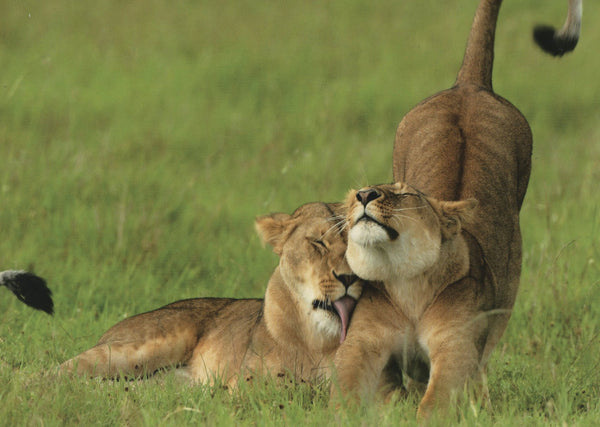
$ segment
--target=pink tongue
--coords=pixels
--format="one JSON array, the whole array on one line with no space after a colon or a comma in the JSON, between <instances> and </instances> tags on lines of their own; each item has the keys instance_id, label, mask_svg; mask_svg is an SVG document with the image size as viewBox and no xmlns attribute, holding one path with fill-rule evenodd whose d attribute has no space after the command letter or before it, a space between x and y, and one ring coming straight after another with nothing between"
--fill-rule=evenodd
<instances>
[{"instance_id":1,"label":"pink tongue","mask_svg":"<svg viewBox=\"0 0 600 427\"><path fill-rule=\"evenodd\" d=\"M347 332L348 325L353 311L356 304L356 300L347 295L333 302L333 306L340 318L342 323L341 327L340 340L340 344L344 341L346 336Z\"/></svg>"}]
</instances>

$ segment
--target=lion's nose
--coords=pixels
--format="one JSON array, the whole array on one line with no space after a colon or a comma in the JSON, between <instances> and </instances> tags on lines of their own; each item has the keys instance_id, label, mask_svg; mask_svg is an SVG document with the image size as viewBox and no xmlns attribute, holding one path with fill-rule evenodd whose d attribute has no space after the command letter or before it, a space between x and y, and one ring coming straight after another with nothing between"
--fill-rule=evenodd
<instances>
[{"instance_id":1,"label":"lion's nose","mask_svg":"<svg viewBox=\"0 0 600 427\"><path fill-rule=\"evenodd\" d=\"M334 270L333 274L335 278L341 283L343 284L346 289L354 283L358 278L356 275L352 274L343 274L337 275Z\"/></svg>"},{"instance_id":2,"label":"lion's nose","mask_svg":"<svg viewBox=\"0 0 600 427\"><path fill-rule=\"evenodd\" d=\"M382 195L376 189L370 188L370 189L358 191L356 195L357 200L363 204L363 206L365 206L372 201L380 197Z\"/></svg>"}]
</instances>

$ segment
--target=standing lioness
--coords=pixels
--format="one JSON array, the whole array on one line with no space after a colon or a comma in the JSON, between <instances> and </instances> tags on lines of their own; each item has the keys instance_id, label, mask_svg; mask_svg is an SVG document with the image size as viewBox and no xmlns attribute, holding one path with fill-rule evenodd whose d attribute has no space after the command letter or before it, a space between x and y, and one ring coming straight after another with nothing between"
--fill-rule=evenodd
<instances>
[{"instance_id":1,"label":"standing lioness","mask_svg":"<svg viewBox=\"0 0 600 427\"><path fill-rule=\"evenodd\" d=\"M217 377L227 384L234 386L239 375L257 373L273 374L290 373L299 379L310 380L328 375L334 353L345 336L355 303L361 293L363 284L350 270L345 260L346 236L339 227L342 212L340 204L310 203L299 208L291 215L280 213L256 219L256 229L263 240L271 245L281 259L269 281L264 299L199 298L179 301L156 310L125 319L108 330L100 339L97 345L62 364L61 371L106 377L125 376L134 377L150 374L161 368L181 366L193 381L208 382Z\"/></svg>"},{"instance_id":2,"label":"standing lioness","mask_svg":"<svg viewBox=\"0 0 600 427\"><path fill-rule=\"evenodd\" d=\"M427 99L410 111L398 126L393 157L394 179L406 183L371 187L352 192L347 202L349 234L347 259L354 272L363 279L383 282L381 288L367 288L356 309L348 337L335 356L340 390L365 396L373 393L385 366L391 358L411 377L428 384L419 408L419 415L427 416L433 407L447 405L454 393L461 390L470 379L477 379L507 325L518 289L521 265L521 241L519 213L527 188L531 165L532 136L527 121L516 108L492 91L493 38L501 0L480 0L471 30L463 63L454 86ZM581 0L570 0L570 28L579 28Z\"/></svg>"}]
</instances>

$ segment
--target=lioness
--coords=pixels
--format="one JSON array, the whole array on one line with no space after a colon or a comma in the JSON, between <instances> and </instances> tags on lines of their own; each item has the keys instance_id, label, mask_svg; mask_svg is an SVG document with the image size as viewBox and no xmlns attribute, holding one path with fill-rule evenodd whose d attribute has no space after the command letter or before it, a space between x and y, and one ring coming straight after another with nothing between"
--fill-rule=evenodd
<instances>
[{"instance_id":1,"label":"lioness","mask_svg":"<svg viewBox=\"0 0 600 427\"><path fill-rule=\"evenodd\" d=\"M505 330L516 297L521 267L521 240L519 214L530 176L532 137L527 121L517 109L492 91L493 44L500 0L480 0L471 30L463 62L454 86L423 101L407 114L398 126L393 157L394 180L403 183L370 187L352 192L346 203L349 232L347 258L351 268L362 279L382 282L380 288L367 288L356 309L348 336L335 358L341 392L365 397L373 393L384 366L394 359L408 377L428 383L417 413L426 417L434 407L447 405L453 395L483 372L491 352Z\"/></svg>"},{"instance_id":2,"label":"lioness","mask_svg":"<svg viewBox=\"0 0 600 427\"><path fill-rule=\"evenodd\" d=\"M299 208L291 215L280 213L258 218L255 224L259 235L280 257L279 264L268 282L265 299L200 298L178 301L161 308L123 320L104 333L97 345L62 364L59 371L107 377L139 377L163 368L181 366L185 374L196 382L210 382L218 376L225 384L235 386L239 376L252 373L291 374L299 379L310 380L327 376L332 365L333 354L344 339L355 304L361 293L363 284L350 270L345 260L346 236L339 227L343 215L340 204L310 203Z\"/></svg>"}]
</instances>

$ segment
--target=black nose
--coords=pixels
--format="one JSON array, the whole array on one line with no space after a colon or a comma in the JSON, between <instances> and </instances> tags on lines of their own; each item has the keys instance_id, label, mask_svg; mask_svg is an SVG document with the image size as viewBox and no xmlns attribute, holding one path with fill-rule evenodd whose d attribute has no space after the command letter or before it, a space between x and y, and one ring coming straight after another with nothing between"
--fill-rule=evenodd
<instances>
[{"instance_id":1,"label":"black nose","mask_svg":"<svg viewBox=\"0 0 600 427\"><path fill-rule=\"evenodd\" d=\"M343 284L346 289L354 283L358 278L356 275L352 274L343 274L337 275L334 271L333 273L334 275L337 280Z\"/></svg>"},{"instance_id":2,"label":"black nose","mask_svg":"<svg viewBox=\"0 0 600 427\"><path fill-rule=\"evenodd\" d=\"M372 201L380 197L382 195L376 189L370 188L370 189L358 191L356 195L357 200L363 204L363 206L365 206Z\"/></svg>"}]
</instances>

